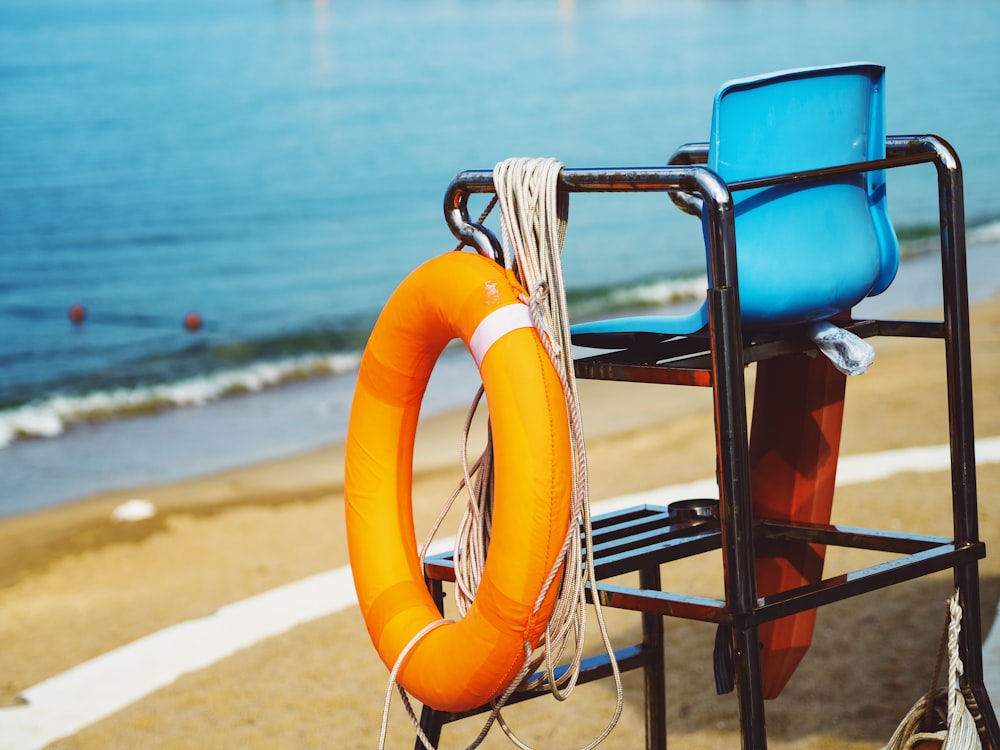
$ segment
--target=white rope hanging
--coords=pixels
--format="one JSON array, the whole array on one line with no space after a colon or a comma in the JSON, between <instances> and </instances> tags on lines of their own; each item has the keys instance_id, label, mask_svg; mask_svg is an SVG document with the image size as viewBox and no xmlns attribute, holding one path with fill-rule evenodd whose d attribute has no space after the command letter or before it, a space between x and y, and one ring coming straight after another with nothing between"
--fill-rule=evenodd
<instances>
[{"instance_id":1,"label":"white rope hanging","mask_svg":"<svg viewBox=\"0 0 1000 750\"><path fill-rule=\"evenodd\" d=\"M897 728L883 750L910 750L920 747L929 747L931 743L940 743L941 750L983 750L975 720L966 702L959 680L964 671L959 649L959 637L961 629L962 608L959 601L959 591L948 599L949 619L947 631L947 650L949 666L947 687L930 691L917 701ZM935 727L943 722L944 728Z\"/></svg>"},{"instance_id":2,"label":"white rope hanging","mask_svg":"<svg viewBox=\"0 0 1000 750\"><path fill-rule=\"evenodd\" d=\"M563 574L559 595L541 644L525 669L526 675L543 663L545 668L537 679L521 687L547 690L560 701L568 698L578 681L586 631L586 587L588 582L596 585L584 438L569 335L569 321L560 258L565 234L568 199L557 187L563 165L554 159L508 159L495 165L493 177L500 210L505 264L513 268L527 291L532 320L560 378L565 396L573 456L573 487L571 517L563 552ZM623 686L599 601L594 600L595 613L602 641L610 660L617 693L615 710L604 730L583 749L596 747L608 736L620 717L623 704ZM553 672L572 642L572 653L567 671L557 680ZM516 746L528 750L501 717L500 724ZM587 555L584 569L578 533L582 527Z\"/></svg>"},{"instance_id":3,"label":"white rope hanging","mask_svg":"<svg viewBox=\"0 0 1000 750\"><path fill-rule=\"evenodd\" d=\"M586 584L596 584L584 438L570 344L568 315L560 259L566 224L568 200L556 190L562 165L554 159L510 159L495 165L494 182L500 208L505 266L514 268L528 294L526 300L532 320L560 378L566 400L573 460L573 486L570 519L560 556L550 573L535 604L536 612L562 570L559 593L543 637L536 650L526 641L524 665L507 690L494 701L493 708L477 737L465 750L473 750L481 744L495 721L521 750L530 750L499 714L516 689L548 690L558 701L567 699L579 680L586 632ZM492 436L488 430L486 450L471 466L468 459L468 437L474 416L483 395L481 387L467 413L461 453L464 476L442 509L421 548L421 558L458 496L465 493L466 505L454 543L455 606L460 618L470 609L484 569L491 531L493 470ZM623 685L599 600L593 602L601 638L609 659L616 687L616 707L603 731L579 750L591 750L605 740L621 717L624 701ZM435 750L423 732L405 691L397 686L422 745L428 750ZM379 748L383 748L395 668L387 689ZM566 671L557 679L554 672L572 641L572 653ZM587 553L585 567L580 542L581 528ZM539 677L533 680L526 679L543 664ZM444 623L440 620L425 630Z\"/></svg>"}]
</instances>

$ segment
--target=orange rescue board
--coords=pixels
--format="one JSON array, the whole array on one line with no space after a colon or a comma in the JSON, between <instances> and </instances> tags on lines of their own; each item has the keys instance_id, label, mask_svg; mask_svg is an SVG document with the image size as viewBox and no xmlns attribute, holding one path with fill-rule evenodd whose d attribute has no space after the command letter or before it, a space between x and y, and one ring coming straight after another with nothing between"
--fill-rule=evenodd
<instances>
[{"instance_id":1,"label":"orange rescue board","mask_svg":"<svg viewBox=\"0 0 1000 750\"><path fill-rule=\"evenodd\" d=\"M843 417L846 376L838 371L825 356L796 355L759 362L757 369L749 452L754 519L830 523ZM810 646L817 611L811 610L761 625L760 632L764 698L777 698ZM758 596L764 596L822 580L825 546L800 542L758 543L756 550L756 572Z\"/></svg>"}]
</instances>

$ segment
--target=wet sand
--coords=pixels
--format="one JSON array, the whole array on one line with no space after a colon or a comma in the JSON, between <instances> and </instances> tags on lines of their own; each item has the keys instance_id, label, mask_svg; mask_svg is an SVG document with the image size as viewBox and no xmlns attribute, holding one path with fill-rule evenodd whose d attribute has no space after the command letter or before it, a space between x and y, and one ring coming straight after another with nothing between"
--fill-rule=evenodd
<instances>
[{"instance_id":1,"label":"wet sand","mask_svg":"<svg viewBox=\"0 0 1000 750\"><path fill-rule=\"evenodd\" d=\"M347 563L343 514L343 449L337 444L301 456L180 482L110 493L0 523L0 705L10 706L21 691L93 657L176 623L208 614L226 604ZM377 742L386 676L355 607L290 630L189 675L50 747L58 748L372 748ZM781 697L767 704L768 735L773 748L880 748L930 679L951 582L949 575L937 575L826 607L820 612L813 647ZM713 476L714 447L709 390L588 382L580 383L594 500ZM849 380L842 452L847 455L948 442L942 343L876 338L877 360L866 375ZM701 623L667 620L668 717L671 746L688 749L738 747L735 697L714 695L711 656L714 627ZM858 526L950 535L950 481L946 472L907 475L838 489L833 521ZM505 715L528 743L540 748L581 746L602 729L614 706L613 683L603 681L579 688L566 704L543 697L509 709ZM420 428L414 494L418 526L425 528L455 483L463 413L428 418ZM972 323L977 437L1000 436L1000 298L973 306ZM1000 558L992 553L1000 539L1000 465L981 465L978 470L981 533L990 554L982 564L984 631L988 631L1000 592ZM663 567L664 587L673 590L717 596L721 588L719 558L707 555ZM625 675L625 711L606 748L643 746L642 675ZM108 520L112 508L134 496L154 502L160 512L152 519L123 525ZM387 747L412 747L412 731L397 699L392 712ZM608 617L616 646L639 637L638 616L613 611ZM441 747L463 747L477 735L481 721L473 719L446 727ZM862 552L829 551L827 572L845 570L867 561ZM482 747L511 747L496 727Z\"/></svg>"}]
</instances>

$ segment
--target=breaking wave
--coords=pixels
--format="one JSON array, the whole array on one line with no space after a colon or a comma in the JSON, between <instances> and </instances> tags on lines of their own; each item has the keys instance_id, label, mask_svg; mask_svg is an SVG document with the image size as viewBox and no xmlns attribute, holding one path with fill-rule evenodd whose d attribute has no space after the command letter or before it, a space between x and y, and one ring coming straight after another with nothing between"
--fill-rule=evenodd
<instances>
[{"instance_id":1,"label":"breaking wave","mask_svg":"<svg viewBox=\"0 0 1000 750\"><path fill-rule=\"evenodd\" d=\"M112 420L117 418L155 413L174 408L198 406L221 398L258 391L305 379L339 374L355 370L360 359L358 354L338 354L334 355L307 355L278 361L257 363L241 368L186 378L174 382L134 387L122 387L76 395L57 394L22 405L0 411L0 447L19 439L56 437L75 425Z\"/></svg>"},{"instance_id":2,"label":"breaking wave","mask_svg":"<svg viewBox=\"0 0 1000 750\"><path fill-rule=\"evenodd\" d=\"M245 341L211 347L207 358L193 362L188 352L184 360L202 372L177 372L177 358L165 358L137 376L134 368L128 378L110 370L97 374L86 392L73 392L67 383L53 385L52 391L0 407L0 448L22 439L57 437L77 425L157 413L176 408L195 407L220 399L264 390L307 379L340 375L356 371L373 321L364 315L351 321L340 321L335 330L301 332L262 341ZM578 320L623 313L649 311L686 303L690 305L703 298L706 282L704 274L694 273L681 277L648 279L566 290L571 316ZM899 234L902 257L912 257L938 251L938 226L905 227ZM966 234L969 244L1000 243L1000 220L993 219L971 224Z\"/></svg>"}]
</instances>

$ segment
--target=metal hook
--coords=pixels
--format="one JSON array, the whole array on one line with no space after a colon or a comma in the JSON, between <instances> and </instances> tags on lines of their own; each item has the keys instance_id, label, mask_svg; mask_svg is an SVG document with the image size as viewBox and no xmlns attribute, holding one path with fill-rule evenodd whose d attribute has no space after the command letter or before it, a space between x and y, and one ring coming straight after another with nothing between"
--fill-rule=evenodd
<instances>
[{"instance_id":1,"label":"metal hook","mask_svg":"<svg viewBox=\"0 0 1000 750\"><path fill-rule=\"evenodd\" d=\"M481 224L471 221L468 210L468 200L471 193L495 192L491 170L470 170L461 173L452 180L445 194L444 209L446 220L453 235L464 245L472 247L480 254L493 260L502 267L506 266L502 247L496 236Z\"/></svg>"}]
</instances>

